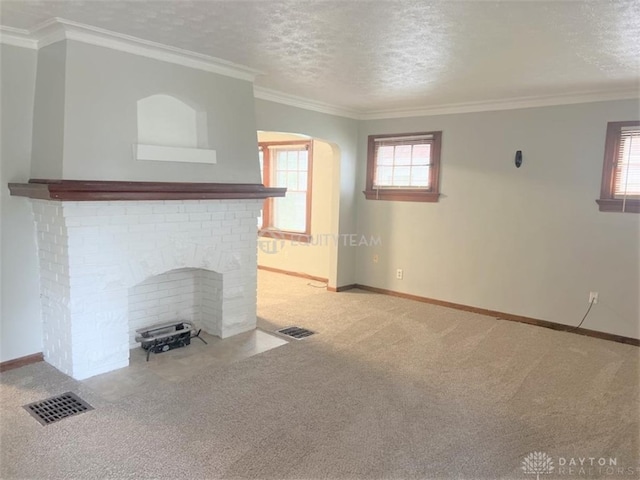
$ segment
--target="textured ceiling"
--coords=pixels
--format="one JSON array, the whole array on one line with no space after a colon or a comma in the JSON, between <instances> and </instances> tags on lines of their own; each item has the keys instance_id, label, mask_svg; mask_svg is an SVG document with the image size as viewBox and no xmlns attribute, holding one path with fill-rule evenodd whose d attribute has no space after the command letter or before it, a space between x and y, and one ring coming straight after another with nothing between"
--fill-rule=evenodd
<instances>
[{"instance_id":1,"label":"textured ceiling","mask_svg":"<svg viewBox=\"0 0 640 480\"><path fill-rule=\"evenodd\" d=\"M454 1L202 1L1 1L1 25L29 29L55 16L244 64L265 73L256 79L256 85L319 101L365 111L486 101L514 98L637 88L640 74L640 1L514 1L510 2Z\"/></svg>"}]
</instances>

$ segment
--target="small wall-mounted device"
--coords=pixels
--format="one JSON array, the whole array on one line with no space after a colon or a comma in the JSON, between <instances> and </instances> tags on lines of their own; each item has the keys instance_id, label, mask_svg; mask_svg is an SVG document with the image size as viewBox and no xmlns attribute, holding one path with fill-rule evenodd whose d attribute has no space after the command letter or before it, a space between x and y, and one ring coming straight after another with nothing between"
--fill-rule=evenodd
<instances>
[{"instance_id":1,"label":"small wall-mounted device","mask_svg":"<svg viewBox=\"0 0 640 480\"><path fill-rule=\"evenodd\" d=\"M515 156L515 164L518 169L522 164L523 159L521 150L517 150Z\"/></svg>"}]
</instances>

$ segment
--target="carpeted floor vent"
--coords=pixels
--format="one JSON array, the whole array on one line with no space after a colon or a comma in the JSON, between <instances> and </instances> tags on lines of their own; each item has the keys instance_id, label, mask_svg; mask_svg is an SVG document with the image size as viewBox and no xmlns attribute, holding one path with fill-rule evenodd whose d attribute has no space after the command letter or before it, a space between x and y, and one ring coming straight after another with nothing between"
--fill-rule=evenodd
<instances>
[{"instance_id":1,"label":"carpeted floor vent","mask_svg":"<svg viewBox=\"0 0 640 480\"><path fill-rule=\"evenodd\" d=\"M82 413L93 409L93 407L71 392L67 392L60 395L26 405L24 407L37 421L43 425L48 425L68 417Z\"/></svg>"},{"instance_id":2,"label":"carpeted floor vent","mask_svg":"<svg viewBox=\"0 0 640 480\"><path fill-rule=\"evenodd\" d=\"M293 326L292 327L288 327L277 330L277 332L288 337L300 340L316 333L312 331L304 328Z\"/></svg>"}]
</instances>

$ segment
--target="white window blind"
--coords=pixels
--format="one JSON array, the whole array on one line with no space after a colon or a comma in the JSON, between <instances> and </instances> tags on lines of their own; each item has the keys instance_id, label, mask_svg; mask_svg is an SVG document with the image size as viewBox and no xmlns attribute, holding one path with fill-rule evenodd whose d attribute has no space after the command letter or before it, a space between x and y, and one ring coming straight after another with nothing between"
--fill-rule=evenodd
<instances>
[{"instance_id":1,"label":"white window blind","mask_svg":"<svg viewBox=\"0 0 640 480\"><path fill-rule=\"evenodd\" d=\"M614 173L614 197L619 199L634 198L640 198L640 127L635 126L633 127L622 127L621 132Z\"/></svg>"},{"instance_id":2,"label":"white window blind","mask_svg":"<svg viewBox=\"0 0 640 480\"><path fill-rule=\"evenodd\" d=\"M431 187L429 183L431 163L431 155L433 140L433 135L413 135L415 136L375 138L375 170L373 184L374 189L414 188L419 189L427 189Z\"/></svg>"}]
</instances>

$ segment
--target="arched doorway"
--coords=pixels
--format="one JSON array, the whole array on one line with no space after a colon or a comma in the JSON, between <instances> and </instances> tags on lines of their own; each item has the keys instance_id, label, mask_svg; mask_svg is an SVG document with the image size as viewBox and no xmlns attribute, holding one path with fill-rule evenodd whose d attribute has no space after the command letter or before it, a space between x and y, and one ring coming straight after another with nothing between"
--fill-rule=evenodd
<instances>
[{"instance_id":1,"label":"arched doorway","mask_svg":"<svg viewBox=\"0 0 640 480\"><path fill-rule=\"evenodd\" d=\"M260 220L262 230L258 251L258 268L306 277L321 283L335 285L337 269L340 161L340 151L338 147L326 141L297 133L270 132L258 131L258 140L260 148L263 183L287 187L291 193L289 200L271 199L265 204L264 215ZM302 192L306 191L302 184L308 180L309 191L306 196L306 202L302 208ZM291 232L279 226L293 225ZM290 222L284 221L287 216L291 217ZM297 205L293 205L295 200L294 195L298 200Z\"/></svg>"}]
</instances>

